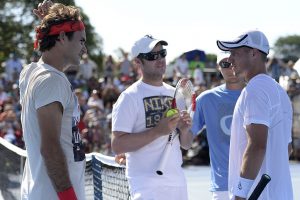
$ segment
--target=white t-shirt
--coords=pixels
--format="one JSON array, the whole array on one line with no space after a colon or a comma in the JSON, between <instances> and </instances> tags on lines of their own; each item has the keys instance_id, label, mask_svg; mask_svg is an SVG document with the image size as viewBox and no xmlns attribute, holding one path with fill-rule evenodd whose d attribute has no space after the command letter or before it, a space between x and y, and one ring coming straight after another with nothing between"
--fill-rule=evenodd
<instances>
[{"instance_id":1,"label":"white t-shirt","mask_svg":"<svg viewBox=\"0 0 300 200\"><path fill-rule=\"evenodd\" d=\"M176 61L176 68L178 72L179 72L181 76L186 77L190 74L188 74L189 72L189 64L187 60L185 59L178 58Z\"/></svg>"},{"instance_id":2,"label":"white t-shirt","mask_svg":"<svg viewBox=\"0 0 300 200\"><path fill-rule=\"evenodd\" d=\"M88 80L93 76L94 69L95 70L97 70L97 66L96 63L89 59L88 62L84 62L83 60L79 66L79 75L81 75L83 79Z\"/></svg>"},{"instance_id":3,"label":"white t-shirt","mask_svg":"<svg viewBox=\"0 0 300 200\"><path fill-rule=\"evenodd\" d=\"M164 83L163 86L157 87L146 84L139 80L128 88L122 93L113 107L112 116L112 131L121 131L133 134L137 134L141 132L154 127L158 123L162 116L164 111L170 107L172 97L174 94L174 88ZM181 167L182 161L182 157L178 136L174 141L171 152L170 158L167 162L166 170L163 176L157 175L156 171L165 146L169 136L163 136L134 152L126 153L126 160L127 162L126 173L131 191L136 191L143 187L144 188L155 186L186 186L185 176Z\"/></svg>"},{"instance_id":4,"label":"white t-shirt","mask_svg":"<svg viewBox=\"0 0 300 200\"><path fill-rule=\"evenodd\" d=\"M10 81L17 81L16 78L18 78L20 71L21 73L22 68L22 64L20 60L18 59L8 59L10 60L6 61L5 66L5 72L7 76L7 80Z\"/></svg>"},{"instance_id":5,"label":"white t-shirt","mask_svg":"<svg viewBox=\"0 0 300 200\"><path fill-rule=\"evenodd\" d=\"M72 91L71 85L66 77L63 73L44 63L40 59L39 63L32 63L23 69L20 78L20 93L22 109L21 118L24 136L28 157L26 163L21 190L21 199L33 199L54 200L59 198L48 176L43 158L40 152L41 144L41 138L37 116L37 109L41 107L56 101L61 103L63 107L63 112L61 134L60 142L66 158L68 167L69 175L73 187L79 200L85 199L84 186L85 157L80 135L77 126L79 121L80 113L76 96Z\"/></svg>"},{"instance_id":6,"label":"white t-shirt","mask_svg":"<svg viewBox=\"0 0 300 200\"><path fill-rule=\"evenodd\" d=\"M204 84L205 82L202 70L200 68L196 68L194 71L193 77L194 79L194 84L197 85Z\"/></svg>"},{"instance_id":7,"label":"white t-shirt","mask_svg":"<svg viewBox=\"0 0 300 200\"><path fill-rule=\"evenodd\" d=\"M271 181L266 187L259 199L268 200L282 200L284 199L289 200L293 199L292 187L289 166L288 145L291 141L292 115L292 109L290 100L283 88L270 77L264 74L260 74L252 78L246 87L242 92L236 104L233 116L231 132L229 170L229 190L231 197L233 189L237 184L242 162L243 154L247 145L246 125L252 124L262 124L268 126L268 134L266 154L259 172L249 193L250 194L258 182L262 174L266 173L271 177Z\"/></svg>"}]
</instances>

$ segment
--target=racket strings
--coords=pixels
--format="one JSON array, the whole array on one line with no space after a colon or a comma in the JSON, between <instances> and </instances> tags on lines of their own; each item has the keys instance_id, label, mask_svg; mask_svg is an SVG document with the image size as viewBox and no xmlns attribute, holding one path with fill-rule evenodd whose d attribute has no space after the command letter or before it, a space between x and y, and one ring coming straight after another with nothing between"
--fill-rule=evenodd
<instances>
[{"instance_id":1,"label":"racket strings","mask_svg":"<svg viewBox=\"0 0 300 200\"><path fill-rule=\"evenodd\" d=\"M178 83L179 85L176 90L175 95L176 104L177 108L181 111L183 110L187 110L188 112L192 109L191 106L193 104L193 100L194 90L192 83L188 80L186 80L179 83Z\"/></svg>"}]
</instances>

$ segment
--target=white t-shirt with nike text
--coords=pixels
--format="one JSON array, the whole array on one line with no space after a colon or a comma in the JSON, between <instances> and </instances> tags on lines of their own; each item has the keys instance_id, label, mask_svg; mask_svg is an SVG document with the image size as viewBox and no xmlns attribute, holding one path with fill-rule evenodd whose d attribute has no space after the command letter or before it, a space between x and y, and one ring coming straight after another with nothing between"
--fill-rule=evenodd
<instances>
[{"instance_id":1,"label":"white t-shirt with nike text","mask_svg":"<svg viewBox=\"0 0 300 200\"><path fill-rule=\"evenodd\" d=\"M154 127L159 121L164 113L171 105L171 101L174 94L174 88L164 83L163 86L158 87L149 85L139 80L122 93L113 107L112 118L112 131L120 131L132 134L137 134L141 132ZM178 137L174 139L169 159L167 162L164 175L160 176L156 174L157 167L168 139L168 136L162 136L145 146L134 152L126 153L126 174L132 191L138 190L142 187L144 188L162 186L186 186L186 180L181 166L182 162L182 154Z\"/></svg>"}]
</instances>

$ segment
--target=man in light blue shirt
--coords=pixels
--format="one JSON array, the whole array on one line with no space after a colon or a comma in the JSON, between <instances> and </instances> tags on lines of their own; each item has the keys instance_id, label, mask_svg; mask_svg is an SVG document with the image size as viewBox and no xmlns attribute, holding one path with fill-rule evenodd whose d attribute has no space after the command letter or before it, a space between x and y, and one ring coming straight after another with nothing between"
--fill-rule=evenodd
<instances>
[{"instance_id":1,"label":"man in light blue shirt","mask_svg":"<svg viewBox=\"0 0 300 200\"><path fill-rule=\"evenodd\" d=\"M212 89L205 91L198 96L196 100L196 109L193 120L193 125L191 131L195 137L206 126L207 137L209 148L211 171L211 185L210 190L212 193L212 199L225 200L229 200L228 191L228 169L229 157L230 135L230 131L232 116L236 102L241 92L245 85L244 79L241 77L237 77L232 70L231 63L228 62L229 53L222 52L218 55L217 62L218 68L224 79L225 83Z\"/></svg>"}]
</instances>

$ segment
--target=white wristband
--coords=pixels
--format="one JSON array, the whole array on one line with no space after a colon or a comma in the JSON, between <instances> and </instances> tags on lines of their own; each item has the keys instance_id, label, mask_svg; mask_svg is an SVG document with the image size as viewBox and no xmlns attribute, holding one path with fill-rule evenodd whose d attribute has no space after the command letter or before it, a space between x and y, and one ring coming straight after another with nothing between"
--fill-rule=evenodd
<instances>
[{"instance_id":1,"label":"white wristband","mask_svg":"<svg viewBox=\"0 0 300 200\"><path fill-rule=\"evenodd\" d=\"M233 191L234 195L239 197L246 198L254 182L254 180L246 179L241 177L240 176L237 184L234 188Z\"/></svg>"}]
</instances>

